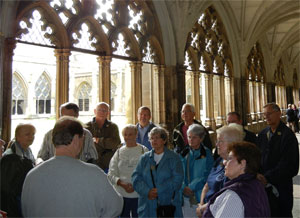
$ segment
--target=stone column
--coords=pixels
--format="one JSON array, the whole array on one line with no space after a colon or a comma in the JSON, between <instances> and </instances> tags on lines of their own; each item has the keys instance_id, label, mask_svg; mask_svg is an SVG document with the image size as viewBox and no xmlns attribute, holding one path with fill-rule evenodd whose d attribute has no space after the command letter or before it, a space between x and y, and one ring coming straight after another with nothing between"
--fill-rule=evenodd
<instances>
[{"instance_id":1,"label":"stone column","mask_svg":"<svg viewBox=\"0 0 300 218\"><path fill-rule=\"evenodd\" d=\"M195 117L197 120L201 120L200 113L200 93L199 78L200 72L198 71L193 71L195 72L190 72L192 73L191 80L192 88L191 86L192 94L192 102L195 108Z\"/></svg>"},{"instance_id":2,"label":"stone column","mask_svg":"<svg viewBox=\"0 0 300 218\"><path fill-rule=\"evenodd\" d=\"M7 38L4 40L4 44L3 65L3 75L2 82L3 80L2 111L2 131L1 138L7 142L11 139L11 110L12 104L11 106L12 100L12 65L13 57L14 53L13 52L16 46L16 42L14 38Z\"/></svg>"},{"instance_id":3,"label":"stone column","mask_svg":"<svg viewBox=\"0 0 300 218\"><path fill-rule=\"evenodd\" d=\"M99 65L99 102L105 102L109 104L110 105L110 99L111 92L110 94L111 81L110 74L111 64L111 60L112 60L111 56L101 56L97 58Z\"/></svg>"},{"instance_id":4,"label":"stone column","mask_svg":"<svg viewBox=\"0 0 300 218\"><path fill-rule=\"evenodd\" d=\"M178 112L180 111L183 104L186 103L186 96L185 79L185 72L186 70L184 66L177 66L177 71L176 75L177 79L177 88L175 97L177 98L177 106L178 106L177 110ZM178 120L181 120L181 115L179 112L178 116Z\"/></svg>"},{"instance_id":5,"label":"stone column","mask_svg":"<svg viewBox=\"0 0 300 218\"><path fill-rule=\"evenodd\" d=\"M216 83L217 87L213 87L215 88L213 89L217 91L217 97L218 105L217 112L218 110L217 124L220 125L225 125L225 95L224 80L224 76L215 75L214 77L216 77Z\"/></svg>"},{"instance_id":6,"label":"stone column","mask_svg":"<svg viewBox=\"0 0 300 218\"><path fill-rule=\"evenodd\" d=\"M248 99L248 103L246 100L245 103L245 109L246 119L246 123L244 124L248 125L246 124L250 124L252 123L251 110L253 99L250 93L251 93L250 81L247 79L245 80L244 81L244 87L245 95L243 97L246 99Z\"/></svg>"},{"instance_id":7,"label":"stone column","mask_svg":"<svg viewBox=\"0 0 300 218\"><path fill-rule=\"evenodd\" d=\"M60 112L59 109L60 105L68 101L69 97L69 63L70 49L55 49L56 63L56 107L55 105L56 111L56 116L57 120L60 116Z\"/></svg>"},{"instance_id":8,"label":"stone column","mask_svg":"<svg viewBox=\"0 0 300 218\"><path fill-rule=\"evenodd\" d=\"M213 75L211 74L205 74L204 77L204 88L205 92L204 94L205 98L206 116L205 122L205 126L208 126L212 128L212 130L216 130L216 123L214 117L214 111L213 92Z\"/></svg>"},{"instance_id":9,"label":"stone column","mask_svg":"<svg viewBox=\"0 0 300 218\"><path fill-rule=\"evenodd\" d=\"M131 113L128 113L132 115L131 116L132 123L137 123L137 111L140 106L141 106L142 102L142 97L141 92L142 94L142 88L141 84L142 84L141 80L142 66L142 62L138 61L135 62L131 62L130 64L131 70Z\"/></svg>"},{"instance_id":10,"label":"stone column","mask_svg":"<svg viewBox=\"0 0 300 218\"><path fill-rule=\"evenodd\" d=\"M166 124L166 116L165 89L165 66L163 65L155 65L154 68L154 88L153 92L154 96L154 109L155 121L162 126L165 126Z\"/></svg>"}]
</instances>

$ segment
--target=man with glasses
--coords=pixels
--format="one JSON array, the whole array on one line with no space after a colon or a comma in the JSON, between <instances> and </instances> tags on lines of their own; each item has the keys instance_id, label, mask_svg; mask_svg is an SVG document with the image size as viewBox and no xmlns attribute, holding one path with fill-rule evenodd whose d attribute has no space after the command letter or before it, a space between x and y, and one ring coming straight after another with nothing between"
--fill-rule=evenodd
<instances>
[{"instance_id":1,"label":"man with glasses","mask_svg":"<svg viewBox=\"0 0 300 218\"><path fill-rule=\"evenodd\" d=\"M87 129L92 133L94 141L98 153L99 159L98 157L97 165L103 169L107 174L109 166L109 163L111 159L121 142L119 134L118 126L111 121L107 119L110 112L109 105L104 102L99 102L94 110L95 116L92 121L87 123Z\"/></svg>"},{"instance_id":2,"label":"man with glasses","mask_svg":"<svg viewBox=\"0 0 300 218\"><path fill-rule=\"evenodd\" d=\"M240 114L237 112L229 112L227 115L227 121L226 119L227 125L228 125L232 123L236 123L237 124L242 125L242 120ZM257 139L256 135L253 132L246 130L244 127L243 130L245 134L244 141L250 142L255 144L257 143Z\"/></svg>"},{"instance_id":3,"label":"man with glasses","mask_svg":"<svg viewBox=\"0 0 300 218\"><path fill-rule=\"evenodd\" d=\"M79 159L85 162L91 163L95 163L98 158L97 150L96 149L93 142L93 139L92 135L88 130L84 128L84 145L79 155ZM37 157L37 164L41 162L41 161L45 161L49 159L55 155L55 149L52 140L52 129L46 133L44 137L42 145ZM60 106L60 115L63 116L69 116L77 118L79 117L79 108L77 104L70 102L66 102Z\"/></svg>"},{"instance_id":4,"label":"man with glasses","mask_svg":"<svg viewBox=\"0 0 300 218\"><path fill-rule=\"evenodd\" d=\"M297 139L295 135L281 120L281 111L278 105L274 103L268 103L263 108L263 113L268 127L261 131L258 136L258 146L260 147L262 154L262 173L257 176L265 185L273 185L278 191L279 195L277 204L275 205L270 201L271 212L272 216L285 217L292 217L293 199L293 180L292 178L298 174L299 166L299 151ZM273 189L275 194L277 192Z\"/></svg>"},{"instance_id":5,"label":"man with glasses","mask_svg":"<svg viewBox=\"0 0 300 218\"><path fill-rule=\"evenodd\" d=\"M187 103L182 106L181 115L181 117L183 121L174 128L173 133L173 140L174 150L178 153L182 155L184 157L189 151L188 141L187 134L187 130L190 125L194 123L198 124L204 127L205 129L206 134L204 139L202 143L208 148L211 150L212 148L212 144L207 129L198 121L194 119L195 115L195 109L193 105L188 103Z\"/></svg>"}]
</instances>

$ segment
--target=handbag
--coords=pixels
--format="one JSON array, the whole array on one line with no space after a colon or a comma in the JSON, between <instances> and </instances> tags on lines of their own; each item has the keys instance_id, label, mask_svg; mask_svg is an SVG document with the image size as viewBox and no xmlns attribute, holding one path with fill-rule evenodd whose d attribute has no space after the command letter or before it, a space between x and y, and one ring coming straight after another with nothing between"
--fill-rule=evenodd
<instances>
[{"instance_id":1,"label":"handbag","mask_svg":"<svg viewBox=\"0 0 300 218\"><path fill-rule=\"evenodd\" d=\"M156 210L157 214L157 217L174 217L176 208L175 206L171 204L169 205L160 205L157 200L157 206ZM156 186L154 182L152 171L152 168L150 168L150 170L152 181L154 188L156 188ZM172 199L174 199L174 194L176 193L173 193Z\"/></svg>"}]
</instances>

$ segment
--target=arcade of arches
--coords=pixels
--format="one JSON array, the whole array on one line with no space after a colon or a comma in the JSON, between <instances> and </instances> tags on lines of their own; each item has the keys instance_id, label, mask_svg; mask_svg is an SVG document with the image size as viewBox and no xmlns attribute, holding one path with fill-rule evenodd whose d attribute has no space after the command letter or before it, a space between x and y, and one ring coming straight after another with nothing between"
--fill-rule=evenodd
<instances>
[{"instance_id":1,"label":"arcade of arches","mask_svg":"<svg viewBox=\"0 0 300 218\"><path fill-rule=\"evenodd\" d=\"M196 109L196 117L213 132L225 123L226 114L231 111L239 111L243 116L243 120L248 129L257 132L265 125L262 114L263 105L269 102L276 102L285 111L288 103L298 103L300 87L300 33L299 2L294 0L280 1L273 0L217 1L191 1L91 0L55 0L19 1L0 1L1 16L0 37L0 73L1 84L0 111L1 137L8 142L12 137L13 123L23 122L53 120L59 116L59 105L67 101L77 102L80 108L80 118L86 121L92 117L95 104L100 101L108 102L112 108L111 119L121 125L128 123L137 123L136 112L141 105L149 106L152 111L152 121L171 130L180 120L180 108L186 102L194 104Z\"/></svg>"}]
</instances>

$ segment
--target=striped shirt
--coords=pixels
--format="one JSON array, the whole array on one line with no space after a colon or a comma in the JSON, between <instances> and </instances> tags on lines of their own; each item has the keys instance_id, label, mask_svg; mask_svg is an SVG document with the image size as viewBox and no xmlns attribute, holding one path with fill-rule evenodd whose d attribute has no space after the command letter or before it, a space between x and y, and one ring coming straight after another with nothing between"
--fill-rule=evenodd
<instances>
[{"instance_id":1,"label":"striped shirt","mask_svg":"<svg viewBox=\"0 0 300 218\"><path fill-rule=\"evenodd\" d=\"M243 218L244 216L244 206L242 202L240 197L234 191L227 189L229 190L224 191L221 195L217 197L214 203L210 205L210 210L212 214L215 218L220 218L218 217L225 218L235 218L233 217Z\"/></svg>"}]
</instances>

